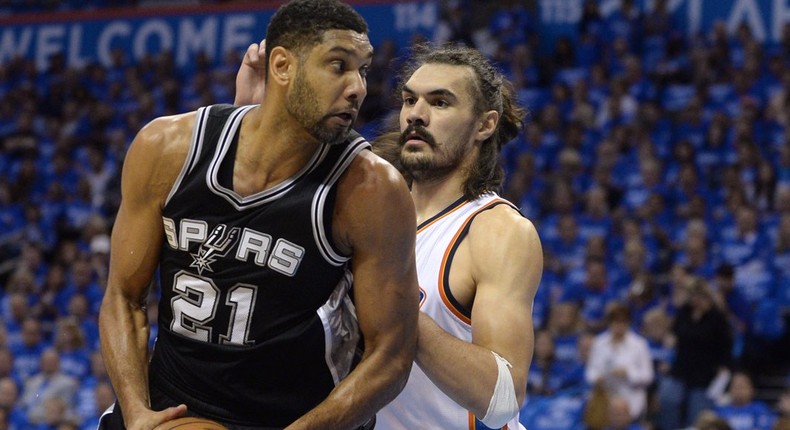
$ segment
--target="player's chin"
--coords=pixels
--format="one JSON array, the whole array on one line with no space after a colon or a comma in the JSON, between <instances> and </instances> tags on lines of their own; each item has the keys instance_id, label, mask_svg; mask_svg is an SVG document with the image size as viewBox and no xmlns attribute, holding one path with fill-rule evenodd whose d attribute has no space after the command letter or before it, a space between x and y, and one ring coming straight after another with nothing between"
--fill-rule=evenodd
<instances>
[{"instance_id":1,"label":"player's chin","mask_svg":"<svg viewBox=\"0 0 790 430\"><path fill-rule=\"evenodd\" d=\"M349 133L351 129L350 123L348 126L344 126L328 127L325 137L322 141L333 145L340 144L346 141L348 137Z\"/></svg>"}]
</instances>

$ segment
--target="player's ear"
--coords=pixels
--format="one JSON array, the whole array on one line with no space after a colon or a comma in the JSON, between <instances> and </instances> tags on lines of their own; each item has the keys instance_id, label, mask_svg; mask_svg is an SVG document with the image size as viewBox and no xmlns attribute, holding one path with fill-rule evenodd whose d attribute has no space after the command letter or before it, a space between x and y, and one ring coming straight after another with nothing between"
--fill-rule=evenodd
<instances>
[{"instance_id":1,"label":"player's ear","mask_svg":"<svg viewBox=\"0 0 790 430\"><path fill-rule=\"evenodd\" d=\"M481 142L486 140L493 134L496 129L500 115L496 110L492 110L485 112L480 116L478 128L476 132L476 141Z\"/></svg>"},{"instance_id":2,"label":"player's ear","mask_svg":"<svg viewBox=\"0 0 790 430\"><path fill-rule=\"evenodd\" d=\"M288 50L281 46L272 48L269 59L269 76L276 82L287 86L295 69L296 63L296 57Z\"/></svg>"}]
</instances>

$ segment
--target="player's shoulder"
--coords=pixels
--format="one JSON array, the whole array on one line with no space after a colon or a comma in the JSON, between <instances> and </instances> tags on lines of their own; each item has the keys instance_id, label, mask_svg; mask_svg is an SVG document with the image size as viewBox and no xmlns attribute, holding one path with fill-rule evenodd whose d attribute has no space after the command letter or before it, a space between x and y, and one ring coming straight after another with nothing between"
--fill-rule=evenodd
<instances>
[{"instance_id":1,"label":"player's shoulder","mask_svg":"<svg viewBox=\"0 0 790 430\"><path fill-rule=\"evenodd\" d=\"M124 171L129 183L135 183L143 187L154 187L151 191L165 195L170 190L170 186L175 180L187 156L192 136L192 131L196 116L194 112L182 114L155 118L145 125L138 133L132 142L126 155L124 163Z\"/></svg>"},{"instance_id":2,"label":"player's shoulder","mask_svg":"<svg viewBox=\"0 0 790 430\"><path fill-rule=\"evenodd\" d=\"M133 143L139 145L148 147L152 150L163 150L172 149L173 146L188 145L190 140L196 117L197 112L193 111L187 113L157 117L146 124L138 133Z\"/></svg>"},{"instance_id":3,"label":"player's shoulder","mask_svg":"<svg viewBox=\"0 0 790 430\"><path fill-rule=\"evenodd\" d=\"M348 185L352 185L357 192L364 193L408 193L408 188L403 177L397 169L388 162L370 150L363 150L355 158L349 167L344 180Z\"/></svg>"},{"instance_id":4,"label":"player's shoulder","mask_svg":"<svg viewBox=\"0 0 790 430\"><path fill-rule=\"evenodd\" d=\"M467 237L474 248L489 250L492 242L497 242L497 248L503 252L520 252L533 253L542 249L536 227L530 220L522 215L515 206L503 200L496 200L499 204L495 204L487 210L482 211L476 215L470 225Z\"/></svg>"},{"instance_id":5,"label":"player's shoulder","mask_svg":"<svg viewBox=\"0 0 790 430\"><path fill-rule=\"evenodd\" d=\"M389 225L390 233L401 222L411 218L412 222L406 227L412 235L416 229L415 210L407 184L400 173L390 164L376 155L372 151L363 150L354 159L339 181L335 206L342 219L349 221L351 225L367 224L367 228L375 229L375 226ZM386 220L382 223L370 223L371 219Z\"/></svg>"},{"instance_id":6,"label":"player's shoulder","mask_svg":"<svg viewBox=\"0 0 790 430\"><path fill-rule=\"evenodd\" d=\"M480 212L475 218L471 225L471 233L477 232L481 235L494 235L498 237L515 234L522 237L527 238L534 235L537 238L537 231L532 221L522 215L516 207L509 202L501 198L497 198L491 203L494 203L490 209Z\"/></svg>"}]
</instances>

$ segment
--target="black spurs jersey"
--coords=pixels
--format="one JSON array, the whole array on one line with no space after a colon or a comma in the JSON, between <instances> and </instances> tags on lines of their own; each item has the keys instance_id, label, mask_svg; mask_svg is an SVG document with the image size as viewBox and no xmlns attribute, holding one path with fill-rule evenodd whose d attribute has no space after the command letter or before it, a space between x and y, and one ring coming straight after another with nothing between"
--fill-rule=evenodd
<instances>
[{"instance_id":1,"label":"black spurs jersey","mask_svg":"<svg viewBox=\"0 0 790 430\"><path fill-rule=\"evenodd\" d=\"M349 260L334 247L330 236L337 181L358 153L371 145L354 132L345 144L321 146L304 168L291 178L267 190L245 197L238 196L231 187L238 130L243 116L253 107L214 106L198 109L190 151L162 212L166 238L162 248L160 271L162 289L159 311L159 330L150 367L150 384L178 403L183 402L195 413L225 422L266 427L284 427L322 401L341 379L349 373L359 334L350 298L351 274L347 264Z\"/></svg>"}]
</instances>

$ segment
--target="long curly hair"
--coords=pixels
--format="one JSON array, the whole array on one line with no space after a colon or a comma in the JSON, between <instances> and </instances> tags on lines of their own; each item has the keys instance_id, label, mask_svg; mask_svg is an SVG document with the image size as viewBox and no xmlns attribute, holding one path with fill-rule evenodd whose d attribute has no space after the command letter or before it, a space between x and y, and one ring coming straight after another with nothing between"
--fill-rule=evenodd
<instances>
[{"instance_id":1,"label":"long curly hair","mask_svg":"<svg viewBox=\"0 0 790 430\"><path fill-rule=\"evenodd\" d=\"M403 69L399 79L398 92L402 91L404 85L417 69L426 64L440 64L466 66L473 70L476 79L472 83L475 115L492 110L499 112L499 119L494 133L481 144L478 160L472 168L464 185L464 195L469 198L475 198L486 192L500 191L505 177L504 170L500 163L500 154L504 145L515 138L523 127L526 111L515 102L515 91L512 85L494 65L477 50L463 45L453 44L432 45L422 44L414 47L411 58Z\"/></svg>"}]
</instances>

